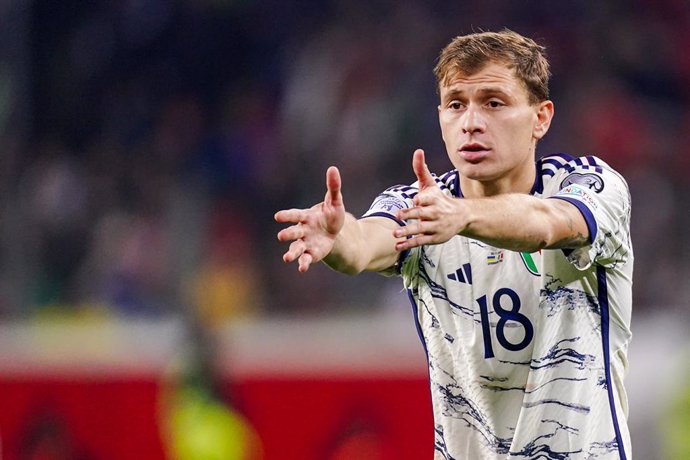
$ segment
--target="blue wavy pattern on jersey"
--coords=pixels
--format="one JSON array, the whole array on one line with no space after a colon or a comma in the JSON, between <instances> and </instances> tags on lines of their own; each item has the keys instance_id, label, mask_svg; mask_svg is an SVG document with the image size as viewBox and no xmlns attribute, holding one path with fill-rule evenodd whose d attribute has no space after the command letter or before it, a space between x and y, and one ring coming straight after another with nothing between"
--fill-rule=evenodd
<instances>
[{"instance_id":1,"label":"blue wavy pattern on jersey","mask_svg":"<svg viewBox=\"0 0 690 460\"><path fill-rule=\"evenodd\" d=\"M435 425L435 443L434 447L436 452L437 451L442 455L443 459L448 460L455 460L455 458L451 456L448 451L442 425Z\"/></svg>"},{"instance_id":2,"label":"blue wavy pattern on jersey","mask_svg":"<svg viewBox=\"0 0 690 460\"><path fill-rule=\"evenodd\" d=\"M603 389L607 389L608 388L605 375L601 375L603 376L600 376L597 382L597 386L599 386L603 388Z\"/></svg>"},{"instance_id":3,"label":"blue wavy pattern on jersey","mask_svg":"<svg viewBox=\"0 0 690 460\"><path fill-rule=\"evenodd\" d=\"M560 381L569 381L571 382L586 381L586 378L564 377L556 377L530 390L526 390L524 386L516 387L508 387L484 383L479 384L484 388L496 392L513 391L517 390L522 391L527 394L532 394L553 383ZM487 376L480 376L489 382L503 382L508 381L508 378L494 378Z\"/></svg>"},{"instance_id":4,"label":"blue wavy pattern on jersey","mask_svg":"<svg viewBox=\"0 0 690 460\"><path fill-rule=\"evenodd\" d=\"M590 407L585 405L565 402L561 400L557 399L544 399L546 400L541 400L529 402L524 402L522 408L531 408L536 407L542 405L556 405L581 413L590 413Z\"/></svg>"},{"instance_id":5,"label":"blue wavy pattern on jersey","mask_svg":"<svg viewBox=\"0 0 690 460\"><path fill-rule=\"evenodd\" d=\"M422 248L420 255L422 261L424 265L419 266L421 267L419 268L423 270L425 265L427 265L433 268L436 268L436 265L434 261L428 256L426 251Z\"/></svg>"},{"instance_id":6,"label":"blue wavy pattern on jersey","mask_svg":"<svg viewBox=\"0 0 690 460\"><path fill-rule=\"evenodd\" d=\"M571 451L553 451L549 445L545 441L555 436L560 431L564 431L575 435L579 434L579 430L575 428L565 425L555 420L546 419L542 421L542 427L546 424L554 424L553 431L541 435L526 444L521 450L509 453L513 457L524 457L533 460L543 459L548 460L565 460L570 459L572 455L581 453L582 449Z\"/></svg>"},{"instance_id":7,"label":"blue wavy pattern on jersey","mask_svg":"<svg viewBox=\"0 0 690 460\"><path fill-rule=\"evenodd\" d=\"M616 453L618 450L618 443L615 438L613 440L605 442L596 442L592 443L587 451L588 455L585 459L595 459L601 456L605 456L611 453Z\"/></svg>"},{"instance_id":8,"label":"blue wavy pattern on jersey","mask_svg":"<svg viewBox=\"0 0 690 460\"><path fill-rule=\"evenodd\" d=\"M413 296L417 299L417 303L425 310L427 315L430 317L431 321L430 327L435 329L440 328L440 323L438 319L431 310L426 302L419 296L417 290L413 291Z\"/></svg>"},{"instance_id":9,"label":"blue wavy pattern on jersey","mask_svg":"<svg viewBox=\"0 0 690 460\"><path fill-rule=\"evenodd\" d=\"M540 292L541 297L540 308L545 308L547 311L547 317L552 317L564 309L572 310L586 305L589 311L598 315L601 314L600 306L597 297L582 291L560 286L562 283L559 279L551 277L549 281L545 283L544 287Z\"/></svg>"},{"instance_id":10,"label":"blue wavy pattern on jersey","mask_svg":"<svg viewBox=\"0 0 690 460\"><path fill-rule=\"evenodd\" d=\"M454 377L447 372L443 371L446 376L452 381L446 385L442 384L436 383L436 389L443 399L444 415L450 417L461 420L478 433L485 439L487 447L497 454L506 454L510 449L512 438L502 438L496 435L492 430L491 425L471 400L466 397L463 390Z\"/></svg>"},{"instance_id":11,"label":"blue wavy pattern on jersey","mask_svg":"<svg viewBox=\"0 0 690 460\"><path fill-rule=\"evenodd\" d=\"M549 349L548 353L542 357L537 359L533 358L529 368L536 370L558 366L566 362L573 363L580 369L592 368L596 361L595 355L580 353L574 348L567 346L563 346L564 343L575 343L579 341L580 337L565 339L561 340Z\"/></svg>"}]
</instances>

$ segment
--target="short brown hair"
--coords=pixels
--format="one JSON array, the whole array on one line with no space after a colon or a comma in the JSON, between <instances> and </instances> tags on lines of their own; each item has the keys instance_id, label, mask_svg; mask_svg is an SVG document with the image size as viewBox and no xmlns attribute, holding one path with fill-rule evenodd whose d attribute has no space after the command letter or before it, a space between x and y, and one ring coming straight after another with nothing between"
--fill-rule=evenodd
<instances>
[{"instance_id":1,"label":"short brown hair","mask_svg":"<svg viewBox=\"0 0 690 460\"><path fill-rule=\"evenodd\" d=\"M437 91L443 85L447 85L454 76L461 75L471 75L482 70L487 63L494 62L503 64L514 70L516 76L526 87L529 97L529 102L533 104L548 100L549 94L548 84L550 75L549 64L546 58L545 48L534 41L508 29L504 29L499 32L480 32L456 37L441 51L437 64L434 69L437 82Z\"/></svg>"}]
</instances>

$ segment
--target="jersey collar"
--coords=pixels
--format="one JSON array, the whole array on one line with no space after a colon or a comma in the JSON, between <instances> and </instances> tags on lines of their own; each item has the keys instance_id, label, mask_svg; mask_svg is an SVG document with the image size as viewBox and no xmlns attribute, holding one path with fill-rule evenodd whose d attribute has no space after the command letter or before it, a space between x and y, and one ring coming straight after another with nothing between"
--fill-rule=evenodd
<instances>
[{"instance_id":1,"label":"jersey collar","mask_svg":"<svg viewBox=\"0 0 690 460\"><path fill-rule=\"evenodd\" d=\"M542 162L541 158L535 161L536 169L536 175L535 180L529 193L531 195L543 193ZM459 177L460 177L459 171L456 169L453 174L452 181L452 185L451 190L454 196L458 198L464 198L464 196L461 189Z\"/></svg>"}]
</instances>

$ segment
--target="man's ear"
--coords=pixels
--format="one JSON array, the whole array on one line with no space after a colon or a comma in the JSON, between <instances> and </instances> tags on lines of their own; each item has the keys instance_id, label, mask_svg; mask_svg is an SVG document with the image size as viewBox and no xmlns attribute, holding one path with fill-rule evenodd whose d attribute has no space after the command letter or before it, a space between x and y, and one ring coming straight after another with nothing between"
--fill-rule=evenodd
<instances>
[{"instance_id":1,"label":"man's ear","mask_svg":"<svg viewBox=\"0 0 690 460\"><path fill-rule=\"evenodd\" d=\"M533 130L533 136L538 140L544 137L549 128L554 115L554 105L552 101L548 100L538 104L537 109L537 120Z\"/></svg>"},{"instance_id":2,"label":"man's ear","mask_svg":"<svg viewBox=\"0 0 690 460\"><path fill-rule=\"evenodd\" d=\"M441 136L443 141L445 142L445 135L443 130L442 127L441 119L442 109L441 105L438 105L437 108L438 119L439 125L441 128Z\"/></svg>"}]
</instances>

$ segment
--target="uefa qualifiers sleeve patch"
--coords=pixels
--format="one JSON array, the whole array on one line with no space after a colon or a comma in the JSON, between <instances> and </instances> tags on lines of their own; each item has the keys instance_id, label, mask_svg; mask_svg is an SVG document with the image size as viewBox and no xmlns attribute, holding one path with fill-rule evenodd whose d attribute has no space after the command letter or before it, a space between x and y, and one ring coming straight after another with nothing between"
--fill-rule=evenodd
<instances>
[{"instance_id":1,"label":"uefa qualifiers sleeve patch","mask_svg":"<svg viewBox=\"0 0 690 460\"><path fill-rule=\"evenodd\" d=\"M406 205L399 198L386 194L382 194L377 197L371 207L371 209L384 210L392 213L398 210L406 208Z\"/></svg>"},{"instance_id":2,"label":"uefa qualifiers sleeve patch","mask_svg":"<svg viewBox=\"0 0 690 460\"><path fill-rule=\"evenodd\" d=\"M594 191L594 192L599 193L604 190L604 183L603 179L600 175L592 173L570 173L562 182L559 188L562 189L570 185L576 184Z\"/></svg>"},{"instance_id":3,"label":"uefa qualifiers sleeve patch","mask_svg":"<svg viewBox=\"0 0 690 460\"><path fill-rule=\"evenodd\" d=\"M586 204L590 209L595 210L598 208L597 200L584 188L576 184L571 184L561 189L555 196L558 197L564 197L569 196L574 197Z\"/></svg>"}]
</instances>

